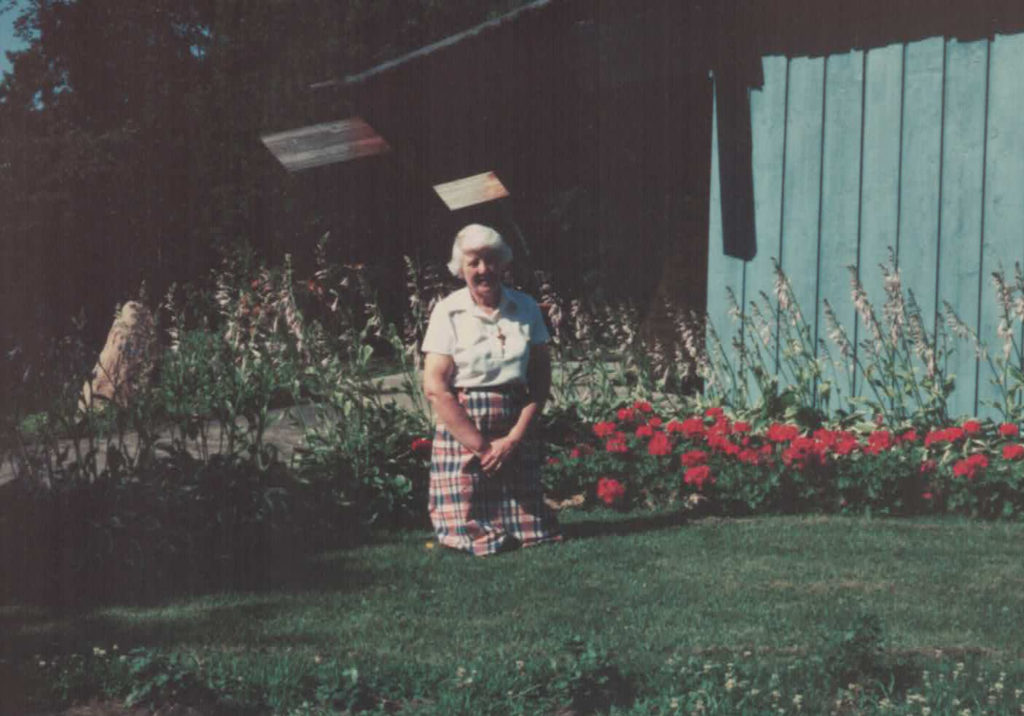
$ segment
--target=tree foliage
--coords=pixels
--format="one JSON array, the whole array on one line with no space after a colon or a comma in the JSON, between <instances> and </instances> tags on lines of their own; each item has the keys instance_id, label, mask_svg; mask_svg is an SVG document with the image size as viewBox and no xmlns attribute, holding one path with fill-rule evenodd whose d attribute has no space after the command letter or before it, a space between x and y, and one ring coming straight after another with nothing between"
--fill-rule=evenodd
<instances>
[{"instance_id":1,"label":"tree foliage","mask_svg":"<svg viewBox=\"0 0 1024 716\"><path fill-rule=\"evenodd\" d=\"M283 250L297 239L310 240L325 228L322 217L332 200L287 180L258 140L261 133L323 119L323 101L308 90L311 83L357 71L523 4L523 0L481 3L470 0L260 0L147 0L28 0L4 5L18 14L15 28L28 47L10 54L13 69L0 80L0 232L4 261L3 340L19 339L43 326L59 330L70 315L83 308L101 332L115 303L132 295L144 279L155 293L172 280L196 279L211 265L216 243L244 239L266 249Z\"/></svg>"}]
</instances>

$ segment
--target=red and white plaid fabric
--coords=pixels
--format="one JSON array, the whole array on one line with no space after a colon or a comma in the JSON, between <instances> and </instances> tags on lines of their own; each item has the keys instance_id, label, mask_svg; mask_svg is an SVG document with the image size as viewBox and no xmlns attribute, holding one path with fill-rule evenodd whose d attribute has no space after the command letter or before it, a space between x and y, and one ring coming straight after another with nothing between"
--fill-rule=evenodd
<instances>
[{"instance_id":1,"label":"red and white plaid fabric","mask_svg":"<svg viewBox=\"0 0 1024 716\"><path fill-rule=\"evenodd\" d=\"M491 554L516 546L530 546L562 539L554 512L544 503L540 479L540 452L532 441L524 440L506 464L496 473L486 474L481 470L479 459L457 441L444 426L438 425L433 444L429 497L429 511L440 545L467 551L479 556ZM492 439L506 435L517 420L525 399L524 391L459 391L459 401L485 437Z\"/></svg>"}]
</instances>

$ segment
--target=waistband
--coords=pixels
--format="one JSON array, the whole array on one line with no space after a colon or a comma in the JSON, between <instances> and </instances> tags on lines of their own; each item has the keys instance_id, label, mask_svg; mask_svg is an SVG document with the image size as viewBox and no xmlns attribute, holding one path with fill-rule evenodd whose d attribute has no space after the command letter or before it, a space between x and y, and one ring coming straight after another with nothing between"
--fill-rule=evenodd
<instances>
[{"instance_id":1,"label":"waistband","mask_svg":"<svg viewBox=\"0 0 1024 716\"><path fill-rule=\"evenodd\" d=\"M456 392L461 393L471 393L486 392L506 394L513 394L526 393L527 389L526 385L522 383L510 383L506 384L493 386L483 386L459 387L455 388Z\"/></svg>"}]
</instances>

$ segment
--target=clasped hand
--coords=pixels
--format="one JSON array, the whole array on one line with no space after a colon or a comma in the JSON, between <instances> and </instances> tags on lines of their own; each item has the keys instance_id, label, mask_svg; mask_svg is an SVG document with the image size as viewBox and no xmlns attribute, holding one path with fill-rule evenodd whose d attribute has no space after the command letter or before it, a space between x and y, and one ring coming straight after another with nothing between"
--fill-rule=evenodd
<instances>
[{"instance_id":1,"label":"clasped hand","mask_svg":"<svg viewBox=\"0 0 1024 716\"><path fill-rule=\"evenodd\" d=\"M510 458L518 445L519 442L508 436L492 440L479 455L481 467L485 473L491 474L496 472L502 468Z\"/></svg>"}]
</instances>

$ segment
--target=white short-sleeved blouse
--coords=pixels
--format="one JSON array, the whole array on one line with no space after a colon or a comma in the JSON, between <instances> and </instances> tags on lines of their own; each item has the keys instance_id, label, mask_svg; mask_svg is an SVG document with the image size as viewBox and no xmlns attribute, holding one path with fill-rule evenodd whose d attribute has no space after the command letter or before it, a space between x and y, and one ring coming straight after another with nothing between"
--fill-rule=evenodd
<instances>
[{"instance_id":1,"label":"white short-sleeved blouse","mask_svg":"<svg viewBox=\"0 0 1024 716\"><path fill-rule=\"evenodd\" d=\"M526 383L530 346L548 343L550 336L537 303L527 294L502 286L498 309L489 316L473 302L468 287L457 290L440 301L433 310L421 348L424 353L434 353L452 356L455 366L453 386L459 388L502 386L517 383Z\"/></svg>"}]
</instances>

